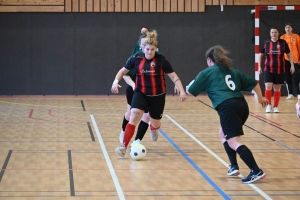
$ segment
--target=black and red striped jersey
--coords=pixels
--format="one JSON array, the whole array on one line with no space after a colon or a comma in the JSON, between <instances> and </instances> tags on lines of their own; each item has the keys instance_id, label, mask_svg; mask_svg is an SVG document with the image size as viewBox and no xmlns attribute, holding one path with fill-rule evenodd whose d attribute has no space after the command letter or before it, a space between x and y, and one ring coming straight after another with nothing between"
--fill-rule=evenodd
<instances>
[{"instance_id":1,"label":"black and red striped jersey","mask_svg":"<svg viewBox=\"0 0 300 200\"><path fill-rule=\"evenodd\" d=\"M166 93L166 86L164 74L166 73L170 73L174 72L173 68L163 55L156 53L154 57L150 60L146 59L144 53L140 53L135 55L130 58L126 63L124 67L129 70L136 68L136 73L135 90L138 90L148 96L154 96Z\"/></svg>"},{"instance_id":2,"label":"black and red striped jersey","mask_svg":"<svg viewBox=\"0 0 300 200\"><path fill-rule=\"evenodd\" d=\"M271 40L269 40L265 41L260 51L260 53L264 53L266 56L264 64L264 71L268 70L269 71L272 73L281 74L281 73L285 73L285 69L284 64L285 66L284 58L284 54L286 53L290 53L290 50L286 41L282 39L278 39L275 43Z\"/></svg>"}]
</instances>

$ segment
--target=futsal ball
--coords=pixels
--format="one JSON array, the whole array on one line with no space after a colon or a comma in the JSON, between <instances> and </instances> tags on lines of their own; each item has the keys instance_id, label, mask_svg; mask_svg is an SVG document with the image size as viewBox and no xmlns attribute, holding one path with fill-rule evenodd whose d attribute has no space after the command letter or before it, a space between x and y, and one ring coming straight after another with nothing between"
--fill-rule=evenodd
<instances>
[{"instance_id":1,"label":"futsal ball","mask_svg":"<svg viewBox=\"0 0 300 200\"><path fill-rule=\"evenodd\" d=\"M299 119L300 117L300 102L296 103L296 114Z\"/></svg>"},{"instance_id":2,"label":"futsal ball","mask_svg":"<svg viewBox=\"0 0 300 200\"><path fill-rule=\"evenodd\" d=\"M133 144L131 147L130 152L130 156L131 156L133 160L137 160L138 161L143 159L146 155L146 149L143 145L138 143L139 144Z\"/></svg>"}]
</instances>

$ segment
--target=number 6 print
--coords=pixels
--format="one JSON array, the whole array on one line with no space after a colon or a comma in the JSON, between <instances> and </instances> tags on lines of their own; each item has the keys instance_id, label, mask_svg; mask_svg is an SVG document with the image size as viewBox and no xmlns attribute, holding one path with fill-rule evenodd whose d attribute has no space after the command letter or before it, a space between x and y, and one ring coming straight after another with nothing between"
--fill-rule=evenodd
<instances>
[{"instance_id":1,"label":"number 6 print","mask_svg":"<svg viewBox=\"0 0 300 200\"><path fill-rule=\"evenodd\" d=\"M234 91L236 87L234 82L232 80L228 80L231 78L231 75L226 75L225 78L226 83L229 88Z\"/></svg>"}]
</instances>

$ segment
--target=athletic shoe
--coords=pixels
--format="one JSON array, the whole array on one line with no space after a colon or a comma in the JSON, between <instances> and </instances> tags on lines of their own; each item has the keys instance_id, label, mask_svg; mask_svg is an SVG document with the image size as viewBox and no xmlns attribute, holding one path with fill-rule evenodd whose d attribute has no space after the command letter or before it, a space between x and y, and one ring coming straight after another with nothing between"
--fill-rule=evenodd
<instances>
[{"instance_id":1,"label":"athletic shoe","mask_svg":"<svg viewBox=\"0 0 300 200\"><path fill-rule=\"evenodd\" d=\"M240 174L239 169L240 168L236 165L232 165L227 173L228 176L234 176L232 175L238 176Z\"/></svg>"},{"instance_id":2,"label":"athletic shoe","mask_svg":"<svg viewBox=\"0 0 300 200\"><path fill-rule=\"evenodd\" d=\"M260 169L261 170L257 171L251 170L250 174L244 179L242 179L242 183L247 184L249 184L253 182L257 181L266 177L265 173Z\"/></svg>"},{"instance_id":3,"label":"athletic shoe","mask_svg":"<svg viewBox=\"0 0 300 200\"><path fill-rule=\"evenodd\" d=\"M151 130L150 128L150 136L152 140L153 141L157 141L158 139L158 130Z\"/></svg>"},{"instance_id":4,"label":"athletic shoe","mask_svg":"<svg viewBox=\"0 0 300 200\"><path fill-rule=\"evenodd\" d=\"M298 100L300 100L300 94L297 95Z\"/></svg>"},{"instance_id":5,"label":"athletic shoe","mask_svg":"<svg viewBox=\"0 0 300 200\"><path fill-rule=\"evenodd\" d=\"M132 146L136 144L140 144L143 143L139 140L141 139L138 139L136 140L131 143L131 147Z\"/></svg>"},{"instance_id":6,"label":"athletic shoe","mask_svg":"<svg viewBox=\"0 0 300 200\"><path fill-rule=\"evenodd\" d=\"M274 113L279 113L278 107L274 107L273 110Z\"/></svg>"},{"instance_id":7,"label":"athletic shoe","mask_svg":"<svg viewBox=\"0 0 300 200\"><path fill-rule=\"evenodd\" d=\"M119 137L119 140L122 145L124 137L125 132L122 130Z\"/></svg>"},{"instance_id":8,"label":"athletic shoe","mask_svg":"<svg viewBox=\"0 0 300 200\"><path fill-rule=\"evenodd\" d=\"M271 109L271 105L269 105L271 104L267 105L266 110L265 112L268 113L270 113Z\"/></svg>"},{"instance_id":9,"label":"athletic shoe","mask_svg":"<svg viewBox=\"0 0 300 200\"><path fill-rule=\"evenodd\" d=\"M126 153L126 148L124 144L120 145L122 146L116 148L115 150L115 154L116 152L119 156L124 158Z\"/></svg>"},{"instance_id":10,"label":"athletic shoe","mask_svg":"<svg viewBox=\"0 0 300 200\"><path fill-rule=\"evenodd\" d=\"M289 94L286 99L289 100L293 98L293 95L291 94Z\"/></svg>"},{"instance_id":11,"label":"athletic shoe","mask_svg":"<svg viewBox=\"0 0 300 200\"><path fill-rule=\"evenodd\" d=\"M300 117L300 102L296 103L296 114L299 119Z\"/></svg>"}]
</instances>

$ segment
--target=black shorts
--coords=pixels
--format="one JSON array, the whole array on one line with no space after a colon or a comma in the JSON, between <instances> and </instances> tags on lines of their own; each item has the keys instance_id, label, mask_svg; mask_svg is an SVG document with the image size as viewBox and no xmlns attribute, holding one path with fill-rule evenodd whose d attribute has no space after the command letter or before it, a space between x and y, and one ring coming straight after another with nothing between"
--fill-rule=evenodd
<instances>
[{"instance_id":1,"label":"black shorts","mask_svg":"<svg viewBox=\"0 0 300 200\"><path fill-rule=\"evenodd\" d=\"M126 97L128 105L131 105L132 100L134 92L132 87L128 85L126 91Z\"/></svg>"},{"instance_id":2,"label":"black shorts","mask_svg":"<svg viewBox=\"0 0 300 200\"><path fill-rule=\"evenodd\" d=\"M147 96L138 90L135 90L134 93L131 105L131 108L135 108L140 109L146 111L148 110L151 118L156 119L161 119L162 117L163 112L164 110L166 93L156 96Z\"/></svg>"},{"instance_id":3,"label":"black shorts","mask_svg":"<svg viewBox=\"0 0 300 200\"><path fill-rule=\"evenodd\" d=\"M243 126L247 119L249 115L249 108L247 103L245 99L243 98L232 98L234 99L230 99L226 100L219 105L216 109L218 113L220 120L221 126L223 130L225 138L227 140L236 136L239 136L244 135L243 128Z\"/></svg>"},{"instance_id":4,"label":"black shorts","mask_svg":"<svg viewBox=\"0 0 300 200\"><path fill-rule=\"evenodd\" d=\"M278 74L274 73L270 73L269 70L265 70L267 71L264 71L264 83L269 83L267 82L271 83L270 82L274 84L284 84L285 78L285 73Z\"/></svg>"}]
</instances>

